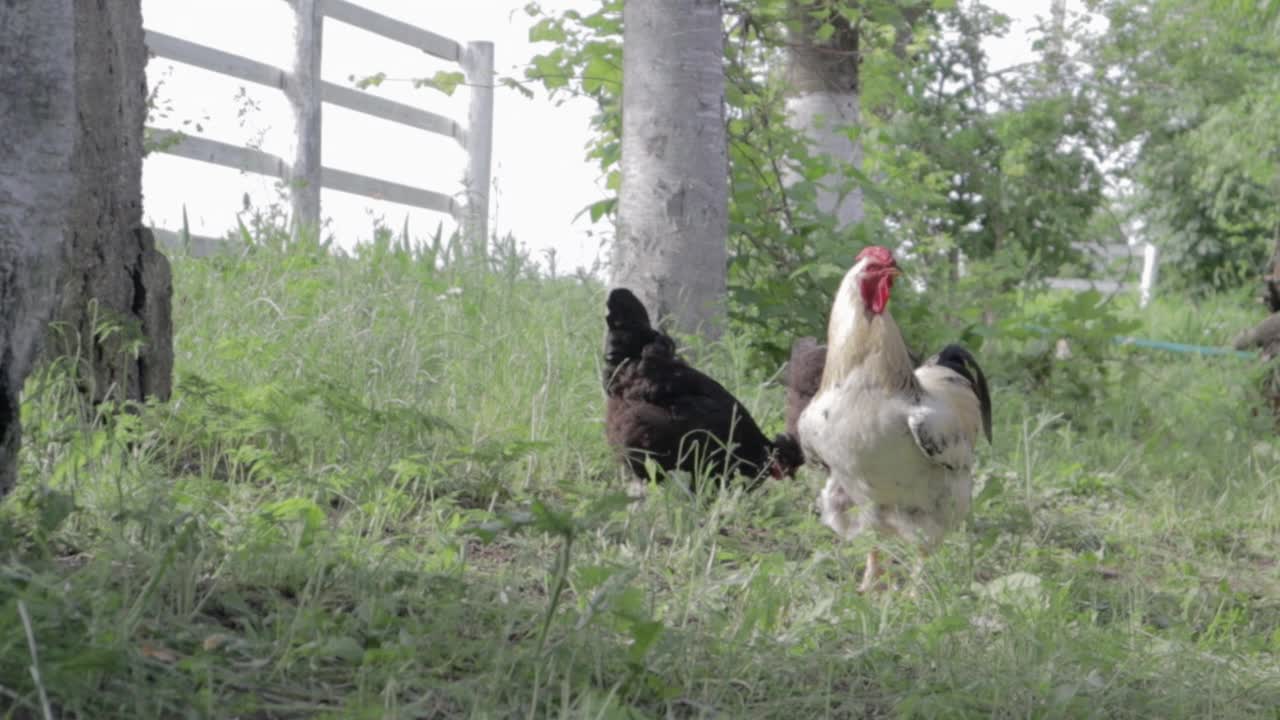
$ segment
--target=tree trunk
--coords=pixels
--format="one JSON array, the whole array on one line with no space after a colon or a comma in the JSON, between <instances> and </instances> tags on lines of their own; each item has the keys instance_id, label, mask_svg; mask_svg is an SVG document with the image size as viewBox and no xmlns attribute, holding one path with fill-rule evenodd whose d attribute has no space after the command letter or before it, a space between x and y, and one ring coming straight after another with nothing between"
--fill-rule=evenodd
<instances>
[{"instance_id":1,"label":"tree trunk","mask_svg":"<svg viewBox=\"0 0 1280 720\"><path fill-rule=\"evenodd\" d=\"M145 59L139 0L116 0L96 3L73 0L42 0L38 2L0 3L0 188L0 496L15 483L20 435L19 412L22 384L42 350L47 357L75 357L88 399L169 397L172 364L171 283L169 266L141 221L141 170L143 127L146 113Z\"/></svg>"},{"instance_id":2,"label":"tree trunk","mask_svg":"<svg viewBox=\"0 0 1280 720\"><path fill-rule=\"evenodd\" d=\"M818 209L835 217L837 231L859 222L865 217L862 192L853 175L841 169L847 166L862 169L862 143L851 134L860 124L859 66L860 62L858 29L834 11L827 17L813 17L817 5L791 0L790 41L787 69L788 98L787 103L787 124L801 133L811 142L811 151L815 156L827 158L834 167L820 181L816 200ZM829 24L835 31L826 39L819 39L819 30Z\"/></svg>"},{"instance_id":3,"label":"tree trunk","mask_svg":"<svg viewBox=\"0 0 1280 720\"><path fill-rule=\"evenodd\" d=\"M76 358L83 390L90 400L169 398L173 360L171 310L172 289L169 263L142 222L141 183L143 128L146 116L145 64L147 60L139 0L75 3L75 116L78 120L72 168L74 175L67 246L59 282L60 300L50 334L49 356Z\"/></svg>"},{"instance_id":4,"label":"tree trunk","mask_svg":"<svg viewBox=\"0 0 1280 720\"><path fill-rule=\"evenodd\" d=\"M10 491L15 483L20 439L19 406L22 385L41 349L45 331L56 302L57 273L65 242L68 215L73 192L72 161L76 132L75 73L74 0L42 0L38 2L0 3L0 153L0 497Z\"/></svg>"},{"instance_id":5,"label":"tree trunk","mask_svg":"<svg viewBox=\"0 0 1280 720\"><path fill-rule=\"evenodd\" d=\"M1067 95L1071 89L1067 82L1065 71L1068 60L1067 53L1066 0L1052 0L1050 10L1050 27L1051 33L1048 49L1044 56L1045 68L1045 74L1052 92L1057 95Z\"/></svg>"},{"instance_id":6,"label":"tree trunk","mask_svg":"<svg viewBox=\"0 0 1280 720\"><path fill-rule=\"evenodd\" d=\"M678 330L720 336L727 269L728 160L725 124L722 14L720 0L626 0L624 10L623 122L618 230L612 261L613 285L631 288L659 322L670 323Z\"/></svg>"}]
</instances>

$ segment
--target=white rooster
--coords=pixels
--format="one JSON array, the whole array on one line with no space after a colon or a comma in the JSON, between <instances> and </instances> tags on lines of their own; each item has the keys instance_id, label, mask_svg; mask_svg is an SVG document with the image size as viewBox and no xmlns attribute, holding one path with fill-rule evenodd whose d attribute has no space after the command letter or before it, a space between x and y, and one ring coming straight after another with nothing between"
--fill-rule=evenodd
<instances>
[{"instance_id":1,"label":"white rooster","mask_svg":"<svg viewBox=\"0 0 1280 720\"><path fill-rule=\"evenodd\" d=\"M819 390L797 421L802 449L808 461L830 473L818 500L823 522L847 540L868 529L914 541L921 547L920 563L967 514L970 507L975 446L980 432L991 438L991 403L986 380L972 355L960 345L950 345L915 369L901 333L887 308L895 276L900 274L890 250L870 245L859 254L855 265L846 273L836 295L829 320L827 357ZM872 590L883 573L876 548L870 551L860 591ZM850 506L856 504L860 512L856 520L849 517Z\"/></svg>"}]
</instances>

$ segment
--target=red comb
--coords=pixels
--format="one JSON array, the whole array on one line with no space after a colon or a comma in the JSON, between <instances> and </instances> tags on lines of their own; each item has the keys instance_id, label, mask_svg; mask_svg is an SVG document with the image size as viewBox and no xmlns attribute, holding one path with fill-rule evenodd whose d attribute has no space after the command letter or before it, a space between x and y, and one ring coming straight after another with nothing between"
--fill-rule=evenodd
<instances>
[{"instance_id":1,"label":"red comb","mask_svg":"<svg viewBox=\"0 0 1280 720\"><path fill-rule=\"evenodd\" d=\"M865 257L869 257L874 264L883 265L893 265L895 262L892 254L886 247L872 245L865 248L858 254L856 261L860 261Z\"/></svg>"}]
</instances>

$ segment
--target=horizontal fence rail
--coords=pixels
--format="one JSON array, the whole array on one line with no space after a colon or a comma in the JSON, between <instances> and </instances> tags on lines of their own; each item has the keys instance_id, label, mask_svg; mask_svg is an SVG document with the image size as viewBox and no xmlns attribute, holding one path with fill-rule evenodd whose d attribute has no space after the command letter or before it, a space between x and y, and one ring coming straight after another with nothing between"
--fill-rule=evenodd
<instances>
[{"instance_id":1,"label":"horizontal fence rail","mask_svg":"<svg viewBox=\"0 0 1280 720\"><path fill-rule=\"evenodd\" d=\"M1158 249L1152 243L1100 245L1073 243L1072 247L1093 260L1102 270L1101 274L1108 277L1082 278L1045 278L1045 284L1052 289L1080 292L1094 290L1107 295L1138 290L1140 308L1148 305L1153 296L1158 274ZM1135 269L1134 265L1141 261L1141 269L1138 282L1134 283L1121 279ZM959 275L967 275L965 259L962 254L959 266Z\"/></svg>"},{"instance_id":2,"label":"horizontal fence rail","mask_svg":"<svg viewBox=\"0 0 1280 720\"><path fill-rule=\"evenodd\" d=\"M1046 282L1050 288L1080 292L1095 290L1102 293L1114 293L1129 289L1129 284L1122 281L1099 279L1065 278L1049 278Z\"/></svg>"},{"instance_id":3,"label":"horizontal fence rail","mask_svg":"<svg viewBox=\"0 0 1280 720\"><path fill-rule=\"evenodd\" d=\"M288 164L280 158L265 152L205 138L183 135L169 130L149 129L152 141L165 153L198 161L246 171L287 181L291 174ZM461 210L453 198L442 194L372 177L325 167L322 170L322 185L326 188L458 216Z\"/></svg>"},{"instance_id":4,"label":"horizontal fence rail","mask_svg":"<svg viewBox=\"0 0 1280 720\"><path fill-rule=\"evenodd\" d=\"M460 62L463 58L463 46L448 38L360 7L345 0L322 0L320 7L324 15L344 23L418 49L437 58L453 62Z\"/></svg>"},{"instance_id":5,"label":"horizontal fence rail","mask_svg":"<svg viewBox=\"0 0 1280 720\"><path fill-rule=\"evenodd\" d=\"M157 56L282 91L286 89L289 73L269 65L162 33L148 30L145 34L148 47ZM322 101L368 115L440 135L451 137L466 146L466 132L458 123L444 116L354 89L322 81Z\"/></svg>"},{"instance_id":6,"label":"horizontal fence rail","mask_svg":"<svg viewBox=\"0 0 1280 720\"><path fill-rule=\"evenodd\" d=\"M297 122L297 152L292 162L258 150L148 126L153 145L162 153L276 178L289 183L293 232L320 227L319 192L321 187L451 215L461 221L474 252L483 253L486 247L492 138L494 72L492 43L477 42L464 45L443 36L341 0L285 0L295 10L295 66L292 72L201 44L147 29L145 42L153 55L284 92L291 102ZM461 65L472 93L466 128L443 115L319 79L323 21L326 17L420 50L431 56ZM321 165L321 102L456 140L466 150L468 159L464 204L442 193ZM157 236L167 241L177 234L157 229Z\"/></svg>"},{"instance_id":7,"label":"horizontal fence rail","mask_svg":"<svg viewBox=\"0 0 1280 720\"><path fill-rule=\"evenodd\" d=\"M152 228L152 233L158 245L169 249L182 250L192 257L207 257L231 250L238 245L223 238L217 238L179 232L161 228Z\"/></svg>"},{"instance_id":8,"label":"horizontal fence rail","mask_svg":"<svg viewBox=\"0 0 1280 720\"><path fill-rule=\"evenodd\" d=\"M204 163L213 164L275 178L287 180L291 172L287 163L276 156L257 150L205 138L186 135L177 132L148 127L149 141L161 152Z\"/></svg>"},{"instance_id":9,"label":"horizontal fence rail","mask_svg":"<svg viewBox=\"0 0 1280 720\"><path fill-rule=\"evenodd\" d=\"M1137 284L1116 279L1094 278L1048 278L1046 282L1050 288L1081 292L1089 290L1096 290L1102 293L1117 293L1138 290L1140 307L1145 307L1152 299L1158 274L1158 249L1151 242L1134 245L1123 244L1105 245L1074 244L1075 248L1105 265L1114 265L1127 259L1141 262L1141 270ZM1122 267L1121 274L1130 269Z\"/></svg>"}]
</instances>

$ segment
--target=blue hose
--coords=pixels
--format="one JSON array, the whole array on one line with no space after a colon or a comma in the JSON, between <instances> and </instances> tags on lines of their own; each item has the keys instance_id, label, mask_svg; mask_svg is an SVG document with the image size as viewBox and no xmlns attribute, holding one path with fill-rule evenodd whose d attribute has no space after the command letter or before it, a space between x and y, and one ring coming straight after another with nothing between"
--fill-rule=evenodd
<instances>
[{"instance_id":1,"label":"blue hose","mask_svg":"<svg viewBox=\"0 0 1280 720\"><path fill-rule=\"evenodd\" d=\"M1256 351L1243 351L1225 348L1194 345L1164 341L1143 339L1125 336L1118 336L1111 339L1116 344L1204 356L1230 356L1245 359L1257 359L1260 354ZM1024 326L1038 333L1055 335L1059 334L1050 328L1032 324Z\"/></svg>"},{"instance_id":2,"label":"blue hose","mask_svg":"<svg viewBox=\"0 0 1280 720\"><path fill-rule=\"evenodd\" d=\"M1225 348L1193 345L1188 344L1120 336L1111 339L1118 344L1206 356L1232 356L1247 359L1257 359L1259 355L1256 351L1243 351Z\"/></svg>"}]
</instances>

